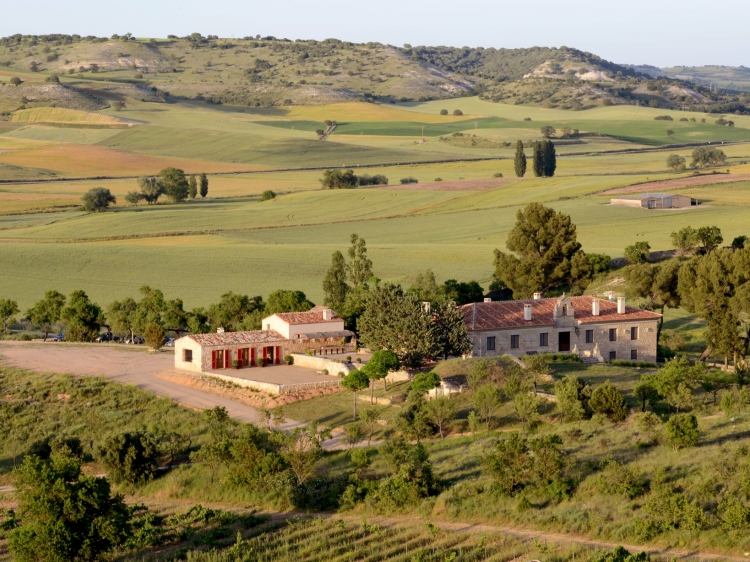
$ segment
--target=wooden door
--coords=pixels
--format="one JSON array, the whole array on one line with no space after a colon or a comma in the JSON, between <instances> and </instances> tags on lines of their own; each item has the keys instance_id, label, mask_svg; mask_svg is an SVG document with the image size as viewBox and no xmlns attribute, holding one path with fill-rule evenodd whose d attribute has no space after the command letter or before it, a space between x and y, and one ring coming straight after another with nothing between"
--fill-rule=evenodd
<instances>
[{"instance_id":1,"label":"wooden door","mask_svg":"<svg viewBox=\"0 0 750 562\"><path fill-rule=\"evenodd\" d=\"M559 335L559 352L565 352L570 351L570 332L559 332L558 337Z\"/></svg>"}]
</instances>

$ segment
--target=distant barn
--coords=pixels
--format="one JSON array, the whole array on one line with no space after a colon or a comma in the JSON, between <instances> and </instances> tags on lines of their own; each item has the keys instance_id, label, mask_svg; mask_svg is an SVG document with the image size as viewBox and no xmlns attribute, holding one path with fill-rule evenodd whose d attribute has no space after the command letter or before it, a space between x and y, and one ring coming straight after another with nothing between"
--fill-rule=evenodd
<instances>
[{"instance_id":1,"label":"distant barn","mask_svg":"<svg viewBox=\"0 0 750 562\"><path fill-rule=\"evenodd\" d=\"M630 196L622 196L611 199L611 204L613 205L651 209L663 209L684 208L697 205L697 201L687 196L675 194L641 194Z\"/></svg>"}]
</instances>

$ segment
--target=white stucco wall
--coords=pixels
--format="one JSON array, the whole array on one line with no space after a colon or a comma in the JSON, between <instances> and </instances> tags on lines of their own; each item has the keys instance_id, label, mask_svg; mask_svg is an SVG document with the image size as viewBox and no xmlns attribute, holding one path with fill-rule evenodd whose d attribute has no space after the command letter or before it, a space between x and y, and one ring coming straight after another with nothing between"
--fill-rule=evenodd
<instances>
[{"instance_id":1,"label":"white stucco wall","mask_svg":"<svg viewBox=\"0 0 750 562\"><path fill-rule=\"evenodd\" d=\"M274 330L291 341L295 335L316 332L332 332L344 330L344 322L342 318L335 321L318 323L306 324L290 325L276 315L273 315L262 320L262 330Z\"/></svg>"}]
</instances>

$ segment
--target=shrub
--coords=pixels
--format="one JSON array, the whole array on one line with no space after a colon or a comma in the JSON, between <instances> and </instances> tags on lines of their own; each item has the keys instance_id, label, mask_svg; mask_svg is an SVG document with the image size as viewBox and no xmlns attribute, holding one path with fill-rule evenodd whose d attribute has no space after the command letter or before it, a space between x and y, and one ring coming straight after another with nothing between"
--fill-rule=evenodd
<instances>
[{"instance_id":1,"label":"shrub","mask_svg":"<svg viewBox=\"0 0 750 562\"><path fill-rule=\"evenodd\" d=\"M159 324L151 322L147 325L144 332L145 343L151 348L155 350L161 349L166 342L166 335L163 328Z\"/></svg>"},{"instance_id":2,"label":"shrub","mask_svg":"<svg viewBox=\"0 0 750 562\"><path fill-rule=\"evenodd\" d=\"M622 394L608 381L594 390L589 401L590 408L596 413L605 415L612 421L623 421L627 415L627 409Z\"/></svg>"},{"instance_id":3,"label":"shrub","mask_svg":"<svg viewBox=\"0 0 750 562\"><path fill-rule=\"evenodd\" d=\"M418 183L418 179L410 176L411 177L401 178L399 183L404 184L416 184Z\"/></svg>"},{"instance_id":4,"label":"shrub","mask_svg":"<svg viewBox=\"0 0 750 562\"><path fill-rule=\"evenodd\" d=\"M463 115L463 112L459 109L457 109L453 111L453 115L455 116L459 116Z\"/></svg>"},{"instance_id":5,"label":"shrub","mask_svg":"<svg viewBox=\"0 0 750 562\"><path fill-rule=\"evenodd\" d=\"M97 187L91 189L82 197L83 205L83 210L93 212L98 212L106 210L110 204L116 204L116 197L112 194L108 188Z\"/></svg>"},{"instance_id":6,"label":"shrub","mask_svg":"<svg viewBox=\"0 0 750 562\"><path fill-rule=\"evenodd\" d=\"M105 468L108 476L114 483L141 484L153 479L158 466L157 459L159 455L157 442L153 435L141 431L134 433L127 432L111 436L98 446L96 452L97 459Z\"/></svg>"},{"instance_id":7,"label":"shrub","mask_svg":"<svg viewBox=\"0 0 750 562\"><path fill-rule=\"evenodd\" d=\"M691 447L696 444L700 435L697 419L693 414L678 414L671 417L665 425L667 443L671 445L675 451L685 447Z\"/></svg>"},{"instance_id":8,"label":"shrub","mask_svg":"<svg viewBox=\"0 0 750 562\"><path fill-rule=\"evenodd\" d=\"M655 363L634 361L616 360L611 360L609 365L629 367L644 368L657 368L657 365Z\"/></svg>"},{"instance_id":9,"label":"shrub","mask_svg":"<svg viewBox=\"0 0 750 562\"><path fill-rule=\"evenodd\" d=\"M436 182L442 182L443 180L442 178L438 177L433 180Z\"/></svg>"},{"instance_id":10,"label":"shrub","mask_svg":"<svg viewBox=\"0 0 750 562\"><path fill-rule=\"evenodd\" d=\"M292 364L293 360L293 357L290 355L285 355L283 359L284 359L285 363L290 364Z\"/></svg>"},{"instance_id":11,"label":"shrub","mask_svg":"<svg viewBox=\"0 0 750 562\"><path fill-rule=\"evenodd\" d=\"M660 115L662 116L657 116L653 119L656 120L669 121L673 121L673 119L671 116L667 115Z\"/></svg>"},{"instance_id":12,"label":"shrub","mask_svg":"<svg viewBox=\"0 0 750 562\"><path fill-rule=\"evenodd\" d=\"M9 82L13 85L18 85L22 83L21 79L18 77L11 77Z\"/></svg>"},{"instance_id":13,"label":"shrub","mask_svg":"<svg viewBox=\"0 0 750 562\"><path fill-rule=\"evenodd\" d=\"M48 76L45 80L45 82L50 83L58 83L60 82L58 76L54 75L50 76Z\"/></svg>"},{"instance_id":14,"label":"shrub","mask_svg":"<svg viewBox=\"0 0 750 562\"><path fill-rule=\"evenodd\" d=\"M499 172L497 172L493 174L493 177L497 178L501 178L503 177L503 173Z\"/></svg>"},{"instance_id":15,"label":"shrub","mask_svg":"<svg viewBox=\"0 0 750 562\"><path fill-rule=\"evenodd\" d=\"M448 115L448 113L449 113L447 109L443 109L440 111L440 115Z\"/></svg>"},{"instance_id":16,"label":"shrub","mask_svg":"<svg viewBox=\"0 0 750 562\"><path fill-rule=\"evenodd\" d=\"M601 464L602 472L597 483L598 490L603 494L616 495L623 495L632 500L634 498L643 494L645 490L645 485L641 478L638 476L632 466L622 464L609 457L603 460Z\"/></svg>"},{"instance_id":17,"label":"shrub","mask_svg":"<svg viewBox=\"0 0 750 562\"><path fill-rule=\"evenodd\" d=\"M266 190L261 194L260 201L265 201L273 199L276 197L276 193L274 191L270 190Z\"/></svg>"},{"instance_id":18,"label":"shrub","mask_svg":"<svg viewBox=\"0 0 750 562\"><path fill-rule=\"evenodd\" d=\"M673 154L667 157L666 163L667 167L671 170L676 171L682 171L686 169L686 159L676 154Z\"/></svg>"}]
</instances>

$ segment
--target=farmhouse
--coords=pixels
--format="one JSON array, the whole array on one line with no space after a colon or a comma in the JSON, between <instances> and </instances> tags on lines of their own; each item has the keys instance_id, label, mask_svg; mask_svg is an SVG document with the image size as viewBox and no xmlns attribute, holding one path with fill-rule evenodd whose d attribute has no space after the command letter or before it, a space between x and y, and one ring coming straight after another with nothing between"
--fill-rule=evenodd
<instances>
[{"instance_id":1,"label":"farmhouse","mask_svg":"<svg viewBox=\"0 0 750 562\"><path fill-rule=\"evenodd\" d=\"M226 332L220 328L217 333L203 334L190 334L175 341L175 368L198 372L207 372L235 367L253 367L260 363L264 366L280 364L284 356L294 353L311 353L315 355L325 355L349 352L356 348L355 333L344 329L344 321L331 308L318 306L306 312L278 313L262 319L262 330L234 332Z\"/></svg>"},{"instance_id":2,"label":"farmhouse","mask_svg":"<svg viewBox=\"0 0 750 562\"><path fill-rule=\"evenodd\" d=\"M622 196L611 199L611 205L634 207L638 208L655 209L686 208L697 205L697 200L691 198L687 196L675 194L640 194L631 196Z\"/></svg>"},{"instance_id":3,"label":"farmhouse","mask_svg":"<svg viewBox=\"0 0 750 562\"><path fill-rule=\"evenodd\" d=\"M483 357L507 354L518 356L540 353L571 353L579 355L584 361L599 362L618 359L632 361L655 362L657 353L657 327L662 315L625 305L625 297L620 297L614 302L590 296L543 298L537 293L534 300L471 303L460 307L473 348L472 356Z\"/></svg>"}]
</instances>

